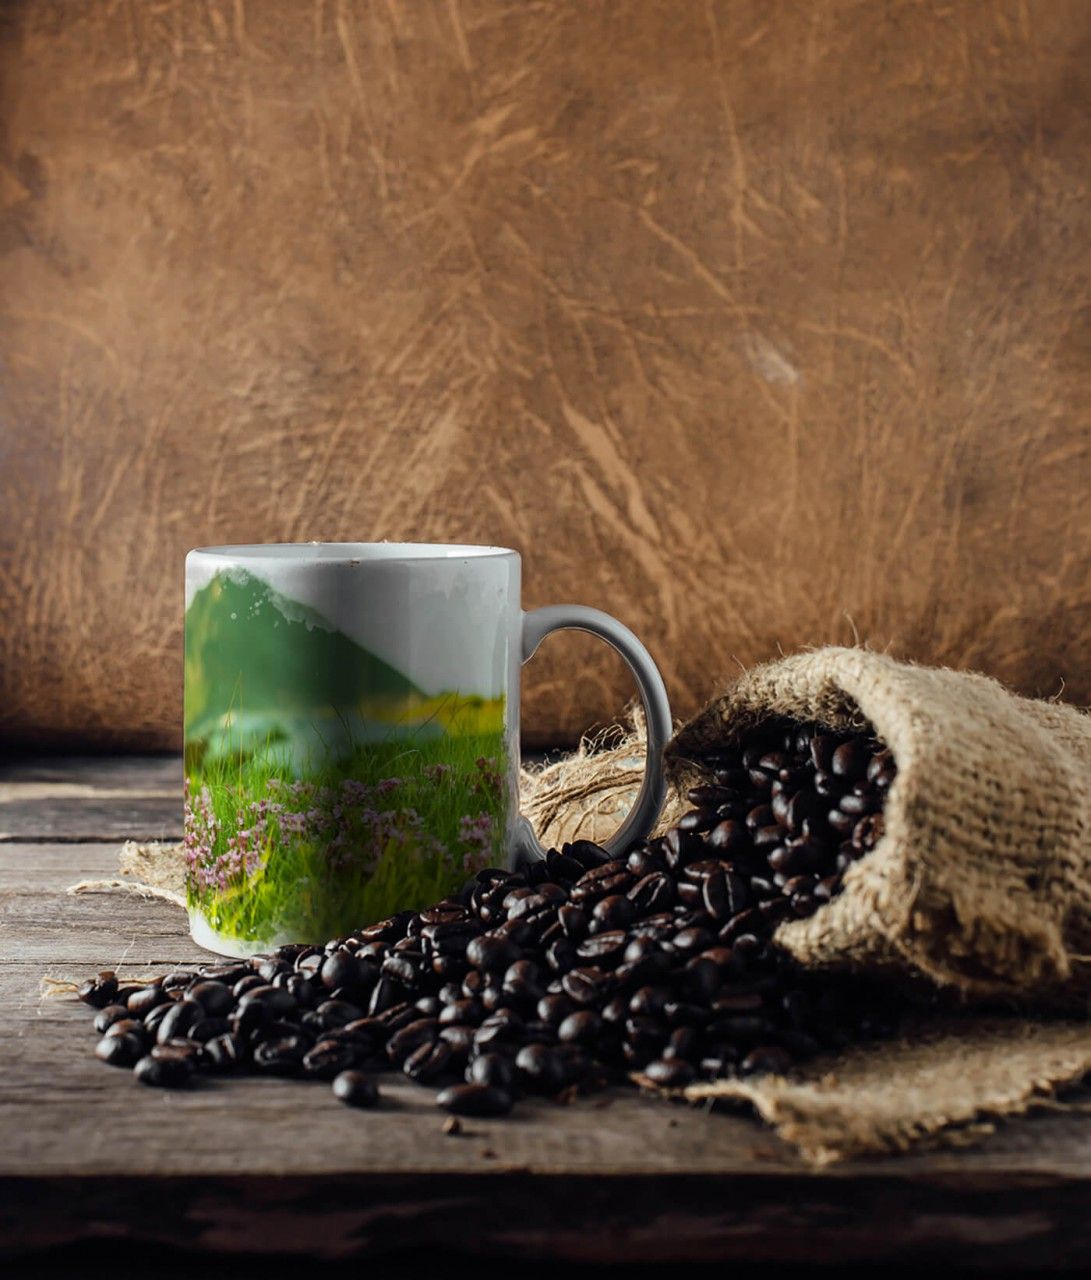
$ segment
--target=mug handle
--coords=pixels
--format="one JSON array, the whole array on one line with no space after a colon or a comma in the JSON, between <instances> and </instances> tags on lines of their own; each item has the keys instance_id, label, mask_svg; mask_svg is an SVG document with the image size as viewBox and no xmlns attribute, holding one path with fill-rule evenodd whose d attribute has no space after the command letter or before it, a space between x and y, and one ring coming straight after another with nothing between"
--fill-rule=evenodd
<instances>
[{"instance_id":1,"label":"mug handle","mask_svg":"<svg viewBox=\"0 0 1091 1280\"><path fill-rule=\"evenodd\" d=\"M621 827L602 847L613 857L648 835L661 811L666 789L663 762L663 751L671 734L672 721L666 688L659 672L647 649L629 629L605 612L585 606L557 605L522 613L522 662L527 663L547 635L562 629L577 629L602 638L621 655L635 677L644 708L647 736L645 772L636 800ZM546 852L526 818L520 817L519 852L531 859L543 858Z\"/></svg>"}]
</instances>

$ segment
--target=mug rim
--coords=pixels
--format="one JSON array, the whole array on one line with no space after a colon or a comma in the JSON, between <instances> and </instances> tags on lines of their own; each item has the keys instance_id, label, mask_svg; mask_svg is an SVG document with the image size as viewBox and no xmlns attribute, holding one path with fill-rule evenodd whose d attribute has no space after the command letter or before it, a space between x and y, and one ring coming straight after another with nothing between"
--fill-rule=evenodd
<instances>
[{"instance_id":1,"label":"mug rim","mask_svg":"<svg viewBox=\"0 0 1091 1280\"><path fill-rule=\"evenodd\" d=\"M331 542L314 540L307 542L288 542L256 544L217 545L193 548L187 555L201 555L230 560L278 560L284 563L313 561L325 564L446 562L461 559L486 559L519 556L514 549L482 544L415 543L390 541L370 542Z\"/></svg>"}]
</instances>

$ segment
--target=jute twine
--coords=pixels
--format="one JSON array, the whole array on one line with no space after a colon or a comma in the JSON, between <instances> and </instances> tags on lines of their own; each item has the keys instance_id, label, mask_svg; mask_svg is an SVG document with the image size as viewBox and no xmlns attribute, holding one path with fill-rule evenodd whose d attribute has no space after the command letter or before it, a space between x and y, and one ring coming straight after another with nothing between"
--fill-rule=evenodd
<instances>
[{"instance_id":1,"label":"jute twine","mask_svg":"<svg viewBox=\"0 0 1091 1280\"><path fill-rule=\"evenodd\" d=\"M1091 720L1069 707L1019 698L982 676L912 666L860 649L823 649L752 669L678 733L666 753L672 784L661 826L686 809L685 791L699 775L695 757L770 716L790 716L835 727L870 721L893 750L900 773L886 805L886 835L873 852L849 869L842 894L809 919L781 926L776 939L806 965L879 970L929 983L957 996L966 1010L914 1021L898 1039L861 1046L779 1076L696 1084L679 1095L692 1103L750 1106L810 1163L973 1143L992 1132L996 1119L1041 1107L1066 1108L1055 1093L1091 1073L1091 1024L1086 1019L1091 921ZM547 846L578 838L600 841L617 828L640 783L644 742L638 721L521 778L521 806ZM77 884L72 892L119 891L184 903L181 846L129 843L122 849L118 879ZM998 1000L1014 1012L998 1015Z\"/></svg>"}]
</instances>

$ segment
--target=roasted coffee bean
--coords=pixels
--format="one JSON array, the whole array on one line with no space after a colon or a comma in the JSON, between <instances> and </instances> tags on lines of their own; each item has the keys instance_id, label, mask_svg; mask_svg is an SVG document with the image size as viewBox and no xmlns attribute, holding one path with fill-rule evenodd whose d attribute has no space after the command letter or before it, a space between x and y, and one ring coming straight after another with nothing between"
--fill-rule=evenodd
<instances>
[{"instance_id":1,"label":"roasted coffee bean","mask_svg":"<svg viewBox=\"0 0 1091 1280\"><path fill-rule=\"evenodd\" d=\"M251 972L236 982L232 988L232 996L237 1000L243 996L248 991L266 986L265 980L259 974Z\"/></svg>"},{"instance_id":2,"label":"roasted coffee bean","mask_svg":"<svg viewBox=\"0 0 1091 1280\"><path fill-rule=\"evenodd\" d=\"M98 1058L109 1065L131 1067L141 1058L145 1051L143 1038L131 1033L105 1035L96 1045L95 1053Z\"/></svg>"},{"instance_id":3,"label":"roasted coffee bean","mask_svg":"<svg viewBox=\"0 0 1091 1280\"><path fill-rule=\"evenodd\" d=\"M376 1016L384 1013L397 1006L405 1003L406 990L398 981L385 977L380 977L373 988L368 1003L367 1010L370 1015Z\"/></svg>"},{"instance_id":4,"label":"roasted coffee bean","mask_svg":"<svg viewBox=\"0 0 1091 1280\"><path fill-rule=\"evenodd\" d=\"M455 1024L473 1026L479 1025L485 1017L485 1009L478 998L462 998L444 1006L438 1016L438 1023L442 1026Z\"/></svg>"},{"instance_id":5,"label":"roasted coffee bean","mask_svg":"<svg viewBox=\"0 0 1091 1280\"><path fill-rule=\"evenodd\" d=\"M467 1083L489 1086L510 1094L515 1085L515 1068L512 1059L498 1053L482 1053L472 1059L466 1068L465 1077Z\"/></svg>"},{"instance_id":6,"label":"roasted coffee bean","mask_svg":"<svg viewBox=\"0 0 1091 1280\"><path fill-rule=\"evenodd\" d=\"M172 999L160 986L152 984L144 987L133 993L126 1002L130 1015L137 1018L143 1018L157 1006L168 1002Z\"/></svg>"},{"instance_id":7,"label":"roasted coffee bean","mask_svg":"<svg viewBox=\"0 0 1091 1280\"><path fill-rule=\"evenodd\" d=\"M146 1026L138 1019L127 1017L113 1021L103 1034L107 1037L130 1034L138 1037L142 1042L150 1040L150 1035Z\"/></svg>"},{"instance_id":8,"label":"roasted coffee bean","mask_svg":"<svg viewBox=\"0 0 1091 1280\"><path fill-rule=\"evenodd\" d=\"M688 1062L693 1062L698 1052L700 1040L698 1033L693 1027L681 1026L671 1031L667 1043L662 1052L663 1059L680 1058Z\"/></svg>"},{"instance_id":9,"label":"roasted coffee bean","mask_svg":"<svg viewBox=\"0 0 1091 1280\"><path fill-rule=\"evenodd\" d=\"M530 1044L521 1049L515 1058L515 1068L517 1080L529 1092L551 1095L559 1091L566 1083L567 1075L564 1060L553 1047L541 1044Z\"/></svg>"},{"instance_id":10,"label":"roasted coffee bean","mask_svg":"<svg viewBox=\"0 0 1091 1280\"><path fill-rule=\"evenodd\" d=\"M562 989L577 1005L586 1006L597 1004L609 995L612 989L610 975L597 967L588 966L571 970L562 978Z\"/></svg>"},{"instance_id":11,"label":"roasted coffee bean","mask_svg":"<svg viewBox=\"0 0 1091 1280\"><path fill-rule=\"evenodd\" d=\"M378 1085L372 1077L359 1070L352 1069L342 1071L332 1081L332 1092L337 1099L346 1105L361 1108L372 1108L378 1105L381 1097Z\"/></svg>"},{"instance_id":12,"label":"roasted coffee bean","mask_svg":"<svg viewBox=\"0 0 1091 1280\"><path fill-rule=\"evenodd\" d=\"M677 827L672 827L663 839L663 847L669 870L676 870L695 858L699 857L703 849L703 842L697 833L680 831Z\"/></svg>"},{"instance_id":13,"label":"roasted coffee bean","mask_svg":"<svg viewBox=\"0 0 1091 1280\"><path fill-rule=\"evenodd\" d=\"M262 1004L273 1018L277 1018L295 1013L298 1008L296 1000L287 990L269 985L262 985L246 991L238 1001L237 1007L240 1011L254 1004Z\"/></svg>"},{"instance_id":14,"label":"roasted coffee bean","mask_svg":"<svg viewBox=\"0 0 1091 1280\"><path fill-rule=\"evenodd\" d=\"M194 1000L184 999L173 1004L158 1023L155 1037L158 1043L163 1043L172 1038L186 1036L191 1028L206 1017L204 1006Z\"/></svg>"},{"instance_id":15,"label":"roasted coffee bean","mask_svg":"<svg viewBox=\"0 0 1091 1280\"><path fill-rule=\"evenodd\" d=\"M676 1056L651 1061L644 1067L643 1074L657 1085L664 1088L681 1088L693 1082L696 1076L694 1069L685 1059Z\"/></svg>"},{"instance_id":16,"label":"roasted coffee bean","mask_svg":"<svg viewBox=\"0 0 1091 1280\"><path fill-rule=\"evenodd\" d=\"M386 1053L392 1063L400 1065L420 1046L435 1042L438 1038L440 1026L437 1020L429 1018L415 1020L392 1035L386 1045Z\"/></svg>"},{"instance_id":17,"label":"roasted coffee bean","mask_svg":"<svg viewBox=\"0 0 1091 1280\"><path fill-rule=\"evenodd\" d=\"M732 818L724 818L708 833L707 846L718 854L729 856L740 854L749 849L751 844L750 835L745 824Z\"/></svg>"},{"instance_id":18,"label":"roasted coffee bean","mask_svg":"<svg viewBox=\"0 0 1091 1280\"><path fill-rule=\"evenodd\" d=\"M199 1069L203 1063L204 1052L203 1046L185 1038L173 1038L153 1046L148 1055L158 1060L172 1058L183 1058L189 1061L194 1070Z\"/></svg>"},{"instance_id":19,"label":"roasted coffee bean","mask_svg":"<svg viewBox=\"0 0 1091 1280\"><path fill-rule=\"evenodd\" d=\"M550 875L552 879L563 884L572 884L583 874L585 868L575 859L554 850L547 855L547 863Z\"/></svg>"},{"instance_id":20,"label":"roasted coffee bean","mask_svg":"<svg viewBox=\"0 0 1091 1280\"><path fill-rule=\"evenodd\" d=\"M208 1017L226 1017L234 1006L234 1000L230 988L222 982L210 980L203 980L194 983L187 988L186 999L195 1001L201 1005Z\"/></svg>"},{"instance_id":21,"label":"roasted coffee bean","mask_svg":"<svg viewBox=\"0 0 1091 1280\"><path fill-rule=\"evenodd\" d=\"M302 1070L307 1076L323 1080L331 1080L340 1073L356 1066L362 1054L362 1049L349 1043L327 1039L318 1042L304 1054L301 1060Z\"/></svg>"},{"instance_id":22,"label":"roasted coffee bean","mask_svg":"<svg viewBox=\"0 0 1091 1280\"><path fill-rule=\"evenodd\" d=\"M510 1093L488 1084L474 1082L450 1085L437 1094L436 1103L440 1108L453 1114L483 1118L504 1116L511 1110L512 1102Z\"/></svg>"},{"instance_id":23,"label":"roasted coffee bean","mask_svg":"<svg viewBox=\"0 0 1091 1280\"><path fill-rule=\"evenodd\" d=\"M309 1043L301 1036L286 1036L257 1044L253 1052L253 1062L256 1069L261 1072L272 1075L293 1076L300 1074L303 1069L303 1060L309 1050Z\"/></svg>"},{"instance_id":24,"label":"roasted coffee bean","mask_svg":"<svg viewBox=\"0 0 1091 1280\"><path fill-rule=\"evenodd\" d=\"M662 872L653 872L641 878L628 892L628 897L633 909L633 914L646 915L669 910L674 903L675 895L675 886L670 877Z\"/></svg>"},{"instance_id":25,"label":"roasted coffee bean","mask_svg":"<svg viewBox=\"0 0 1091 1280\"><path fill-rule=\"evenodd\" d=\"M840 744L833 753L831 760L831 770L834 775L843 779L855 780L865 774L868 762L868 754L860 739L854 738Z\"/></svg>"},{"instance_id":26,"label":"roasted coffee bean","mask_svg":"<svg viewBox=\"0 0 1091 1280\"><path fill-rule=\"evenodd\" d=\"M93 1022L94 1029L100 1033L104 1033L116 1022L129 1019L129 1013L126 1007L118 1004L104 1006L96 1015Z\"/></svg>"},{"instance_id":27,"label":"roasted coffee bean","mask_svg":"<svg viewBox=\"0 0 1091 1280\"><path fill-rule=\"evenodd\" d=\"M204 1066L209 1070L220 1073L226 1073L240 1068L246 1060L246 1048L242 1040L236 1035L226 1033L204 1043Z\"/></svg>"},{"instance_id":28,"label":"roasted coffee bean","mask_svg":"<svg viewBox=\"0 0 1091 1280\"><path fill-rule=\"evenodd\" d=\"M197 1021L186 1033L187 1038L196 1043L203 1044L221 1035L227 1034L230 1030L230 1024L227 1018L212 1018L204 1017Z\"/></svg>"},{"instance_id":29,"label":"roasted coffee bean","mask_svg":"<svg viewBox=\"0 0 1091 1280\"><path fill-rule=\"evenodd\" d=\"M77 997L82 1001L97 1009L102 1009L114 1002L118 997L119 986L116 974L112 971L104 970L94 977L82 983L77 990Z\"/></svg>"},{"instance_id":30,"label":"roasted coffee bean","mask_svg":"<svg viewBox=\"0 0 1091 1280\"><path fill-rule=\"evenodd\" d=\"M498 937L493 934L484 934L473 939L467 946L466 955L467 960L473 967L488 973L504 972L519 957L517 949L513 943L504 937Z\"/></svg>"},{"instance_id":31,"label":"roasted coffee bean","mask_svg":"<svg viewBox=\"0 0 1091 1280\"><path fill-rule=\"evenodd\" d=\"M425 1085L434 1083L450 1072L454 1061L454 1052L450 1044L440 1039L420 1045L408 1055L401 1066L405 1074L419 1084Z\"/></svg>"},{"instance_id":32,"label":"roasted coffee bean","mask_svg":"<svg viewBox=\"0 0 1091 1280\"><path fill-rule=\"evenodd\" d=\"M601 1031L602 1021L599 1015L591 1010L581 1010L571 1014L562 1021L557 1029L557 1039L564 1043L576 1043L591 1047L596 1043Z\"/></svg>"},{"instance_id":33,"label":"roasted coffee bean","mask_svg":"<svg viewBox=\"0 0 1091 1280\"><path fill-rule=\"evenodd\" d=\"M564 1019L576 1010L576 1005L570 998L561 992L544 995L539 1001L536 1007L537 1016L539 1020L558 1027Z\"/></svg>"},{"instance_id":34,"label":"roasted coffee bean","mask_svg":"<svg viewBox=\"0 0 1091 1280\"><path fill-rule=\"evenodd\" d=\"M561 854L575 860L587 870L596 867L609 860L609 856L604 849L590 841L581 839L573 842L564 844L561 849Z\"/></svg>"},{"instance_id":35,"label":"roasted coffee bean","mask_svg":"<svg viewBox=\"0 0 1091 1280\"><path fill-rule=\"evenodd\" d=\"M793 1056L783 1047L772 1045L760 1045L751 1050L741 1061L740 1070L745 1074L766 1073L783 1074L793 1066Z\"/></svg>"},{"instance_id":36,"label":"roasted coffee bean","mask_svg":"<svg viewBox=\"0 0 1091 1280\"><path fill-rule=\"evenodd\" d=\"M576 949L577 955L583 961L595 961L601 964L619 963L629 941L627 934L622 930L615 931L596 934L581 942Z\"/></svg>"},{"instance_id":37,"label":"roasted coffee bean","mask_svg":"<svg viewBox=\"0 0 1091 1280\"><path fill-rule=\"evenodd\" d=\"M710 830L718 823L719 819L716 807L695 809L687 812L677 822L678 829L684 832L694 832L703 833Z\"/></svg>"},{"instance_id":38,"label":"roasted coffee bean","mask_svg":"<svg viewBox=\"0 0 1091 1280\"><path fill-rule=\"evenodd\" d=\"M604 898L614 895L623 895L633 883L633 877L624 864L616 861L610 861L588 872L574 885L570 896L573 903L580 905L591 905Z\"/></svg>"},{"instance_id":39,"label":"roasted coffee bean","mask_svg":"<svg viewBox=\"0 0 1091 1280\"><path fill-rule=\"evenodd\" d=\"M636 910L634 905L627 896L620 894L612 894L599 900L592 909L591 932L606 932L625 928L635 918Z\"/></svg>"},{"instance_id":40,"label":"roasted coffee bean","mask_svg":"<svg viewBox=\"0 0 1091 1280\"><path fill-rule=\"evenodd\" d=\"M587 935L590 919L588 912L582 907L570 904L566 904L558 910L558 922L566 937L578 941Z\"/></svg>"},{"instance_id":41,"label":"roasted coffee bean","mask_svg":"<svg viewBox=\"0 0 1091 1280\"><path fill-rule=\"evenodd\" d=\"M682 928L672 939L672 944L675 950L686 955L705 950L713 944L713 935L709 930L699 926Z\"/></svg>"},{"instance_id":42,"label":"roasted coffee bean","mask_svg":"<svg viewBox=\"0 0 1091 1280\"><path fill-rule=\"evenodd\" d=\"M156 1058L149 1055L139 1059L134 1066L134 1076L140 1083L154 1087L175 1088L187 1085L192 1080L193 1066L189 1059L181 1056Z\"/></svg>"},{"instance_id":43,"label":"roasted coffee bean","mask_svg":"<svg viewBox=\"0 0 1091 1280\"><path fill-rule=\"evenodd\" d=\"M630 874L639 879L655 872L665 871L667 867L665 858L659 852L654 850L648 845L640 845L630 851L625 864Z\"/></svg>"}]
</instances>

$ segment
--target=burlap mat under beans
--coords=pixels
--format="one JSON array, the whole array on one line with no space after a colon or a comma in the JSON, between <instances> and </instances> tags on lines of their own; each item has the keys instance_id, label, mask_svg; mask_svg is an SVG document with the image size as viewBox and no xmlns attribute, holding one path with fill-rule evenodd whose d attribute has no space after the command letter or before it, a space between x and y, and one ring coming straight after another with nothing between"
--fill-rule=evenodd
<instances>
[{"instance_id":1,"label":"burlap mat under beans","mask_svg":"<svg viewBox=\"0 0 1091 1280\"><path fill-rule=\"evenodd\" d=\"M1091 1072L1091 1022L1085 1021L1089 983L1087 954L1091 923L1091 720L1067 706L1018 698L983 676L911 666L861 649L830 648L752 669L677 734L667 751L671 782L663 826L686 807L684 792L698 774L693 756L726 742L768 716L789 716L835 727L870 722L892 749L899 769L885 809L886 833L874 850L847 872L842 893L809 919L780 926L776 938L805 965L877 969L928 981L963 1000L967 1012L915 1021L901 1038L859 1047L799 1069L786 1078L768 1076L693 1085L683 1093L690 1102L751 1106L811 1163L971 1143L992 1132L993 1120L1039 1107L1063 1107L1054 1093ZM643 742L639 727L521 777L521 804L548 846L576 838L602 839L617 827L640 782ZM76 891L123 887L179 902L182 879L181 846L129 845L122 851L122 872L133 878L73 886ZM998 998L1014 1010L1008 1017L996 1013Z\"/></svg>"}]
</instances>

